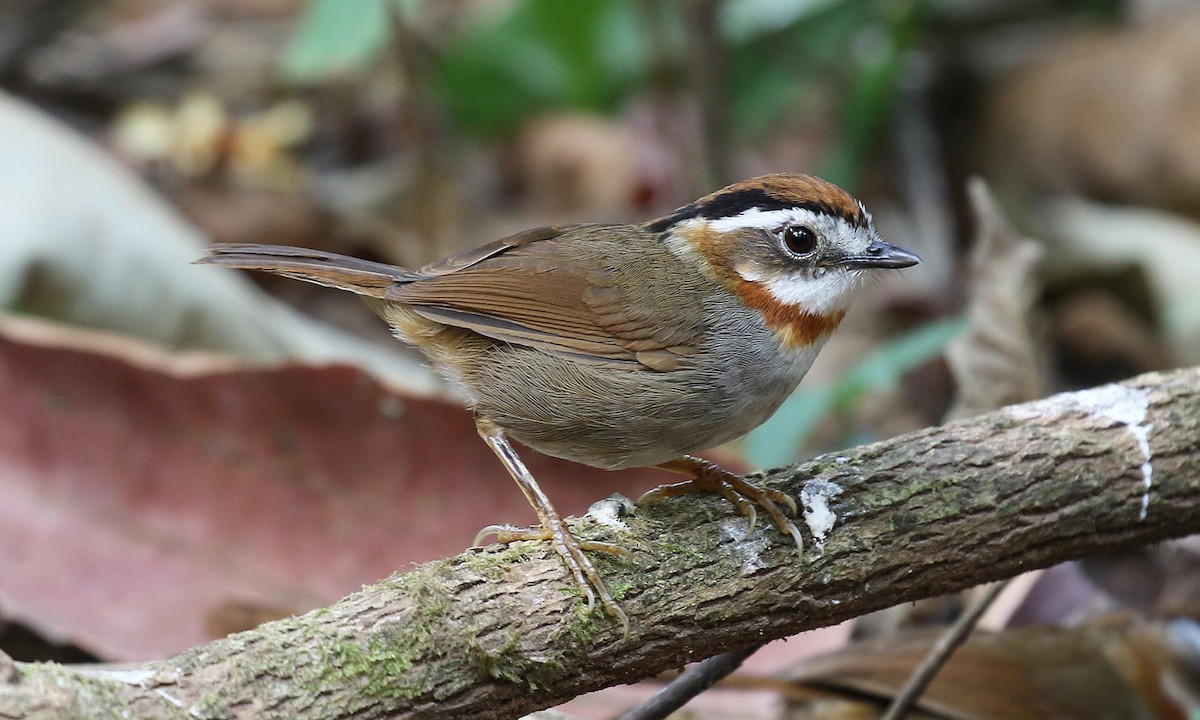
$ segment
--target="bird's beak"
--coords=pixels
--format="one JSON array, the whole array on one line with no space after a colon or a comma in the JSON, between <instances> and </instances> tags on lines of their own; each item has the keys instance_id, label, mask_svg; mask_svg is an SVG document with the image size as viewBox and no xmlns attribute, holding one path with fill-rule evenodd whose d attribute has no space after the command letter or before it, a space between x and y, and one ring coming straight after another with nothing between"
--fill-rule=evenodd
<instances>
[{"instance_id":1,"label":"bird's beak","mask_svg":"<svg viewBox=\"0 0 1200 720\"><path fill-rule=\"evenodd\" d=\"M864 253L847 257L842 260L844 265L853 268L878 268L895 269L908 267L921 262L920 256L896 246L877 239L867 247Z\"/></svg>"}]
</instances>

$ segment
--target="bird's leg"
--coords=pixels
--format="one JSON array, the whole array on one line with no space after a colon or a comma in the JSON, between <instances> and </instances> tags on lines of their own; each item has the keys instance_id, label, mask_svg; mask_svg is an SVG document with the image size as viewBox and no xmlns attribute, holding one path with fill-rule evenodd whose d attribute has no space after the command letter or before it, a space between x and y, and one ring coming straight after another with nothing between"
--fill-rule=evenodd
<instances>
[{"instance_id":1,"label":"bird's leg","mask_svg":"<svg viewBox=\"0 0 1200 720\"><path fill-rule=\"evenodd\" d=\"M581 593L586 598L589 611L593 608L597 595L606 613L621 622L624 634L628 636L630 625L627 616L608 591L594 566L585 554L585 550L599 551L630 557L629 551L612 544L581 540L575 537L519 457L502 430L484 418L477 418L476 423L479 434L500 460L521 489L540 521L541 528L522 529L506 525L485 527L476 538L476 546L486 536L494 534L499 542L506 543L518 540L548 540L566 565Z\"/></svg>"},{"instance_id":2,"label":"bird's leg","mask_svg":"<svg viewBox=\"0 0 1200 720\"><path fill-rule=\"evenodd\" d=\"M774 489L759 487L736 474L728 471L709 461L691 456L683 456L656 466L662 469L691 476L690 480L660 486L644 494L640 500L651 500L701 491L715 492L733 503L748 520L751 533L756 525L755 503L766 511L780 531L791 536L799 549L803 551L803 541L799 530L781 509L780 505L786 506L794 517L797 512L796 502L790 495Z\"/></svg>"}]
</instances>

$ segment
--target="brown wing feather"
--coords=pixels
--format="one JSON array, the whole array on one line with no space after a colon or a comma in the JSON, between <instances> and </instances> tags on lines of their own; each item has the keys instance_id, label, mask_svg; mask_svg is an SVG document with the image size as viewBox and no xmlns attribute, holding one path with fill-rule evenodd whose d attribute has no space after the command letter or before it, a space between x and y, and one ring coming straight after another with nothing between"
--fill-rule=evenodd
<instances>
[{"instance_id":1,"label":"brown wing feather","mask_svg":"<svg viewBox=\"0 0 1200 720\"><path fill-rule=\"evenodd\" d=\"M509 250L556 237L571 226L551 226L530 229L493 241L464 252L435 261L424 266L417 272L425 278L450 274L471 266Z\"/></svg>"},{"instance_id":2,"label":"brown wing feather","mask_svg":"<svg viewBox=\"0 0 1200 720\"><path fill-rule=\"evenodd\" d=\"M419 280L391 285L385 298L412 305L418 313L437 322L467 329L504 342L532 347L576 360L632 369L673 370L695 350L696 333L673 330L652 318L627 312L629 300L605 255L620 249L619 242L653 242L653 238L638 236L614 238L612 227L592 226L534 229L423 267Z\"/></svg>"}]
</instances>

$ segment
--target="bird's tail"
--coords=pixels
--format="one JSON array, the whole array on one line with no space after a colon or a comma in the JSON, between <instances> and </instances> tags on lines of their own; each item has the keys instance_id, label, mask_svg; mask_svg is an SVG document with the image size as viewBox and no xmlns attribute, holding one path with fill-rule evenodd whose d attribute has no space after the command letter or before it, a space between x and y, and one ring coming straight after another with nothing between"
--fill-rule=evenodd
<instances>
[{"instance_id":1,"label":"bird's tail","mask_svg":"<svg viewBox=\"0 0 1200 720\"><path fill-rule=\"evenodd\" d=\"M276 274L348 291L367 297L383 298L388 288L396 283L410 282L421 277L418 273L402 267L363 260L347 256L304 248L260 244L220 243L210 246L209 255L194 261L203 264L212 264Z\"/></svg>"}]
</instances>

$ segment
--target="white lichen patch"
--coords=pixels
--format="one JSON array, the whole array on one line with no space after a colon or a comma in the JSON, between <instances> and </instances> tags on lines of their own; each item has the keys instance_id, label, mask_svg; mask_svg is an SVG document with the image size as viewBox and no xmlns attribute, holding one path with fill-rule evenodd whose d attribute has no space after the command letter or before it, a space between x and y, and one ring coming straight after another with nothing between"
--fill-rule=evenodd
<instances>
[{"instance_id":1,"label":"white lichen patch","mask_svg":"<svg viewBox=\"0 0 1200 720\"><path fill-rule=\"evenodd\" d=\"M761 557L771 544L766 533L757 531L753 533L749 532L749 523L745 518L737 517L729 517L719 522L719 528L723 539L722 547L735 554L740 563L740 575L747 576L766 567L768 563Z\"/></svg>"},{"instance_id":2,"label":"white lichen patch","mask_svg":"<svg viewBox=\"0 0 1200 720\"><path fill-rule=\"evenodd\" d=\"M586 515L597 523L618 533L627 532L630 528L621 518L631 513L633 505L632 501L620 494L614 495L594 503L589 508Z\"/></svg>"},{"instance_id":3,"label":"white lichen patch","mask_svg":"<svg viewBox=\"0 0 1200 720\"><path fill-rule=\"evenodd\" d=\"M115 670L96 668L87 668L82 671L89 676L100 678L107 681L119 682L125 684L143 687L156 676L156 671L147 669L119 669Z\"/></svg>"},{"instance_id":4,"label":"white lichen patch","mask_svg":"<svg viewBox=\"0 0 1200 720\"><path fill-rule=\"evenodd\" d=\"M830 502L843 493L843 487L826 480L817 479L806 482L800 493L800 498L803 508L804 519L814 540L819 553L823 553L824 542L837 520L837 515L829 507Z\"/></svg>"},{"instance_id":5,"label":"white lichen patch","mask_svg":"<svg viewBox=\"0 0 1200 720\"><path fill-rule=\"evenodd\" d=\"M1021 419L1028 419L1067 409L1076 409L1101 418L1124 425L1135 441L1144 456L1140 467L1144 489L1141 501L1139 519L1144 520L1147 515L1153 483L1152 455L1149 443L1150 426L1146 421L1149 409L1149 398L1143 390L1122 385L1110 384L1087 390L1058 395L1048 399L1009 409L1012 415Z\"/></svg>"}]
</instances>

